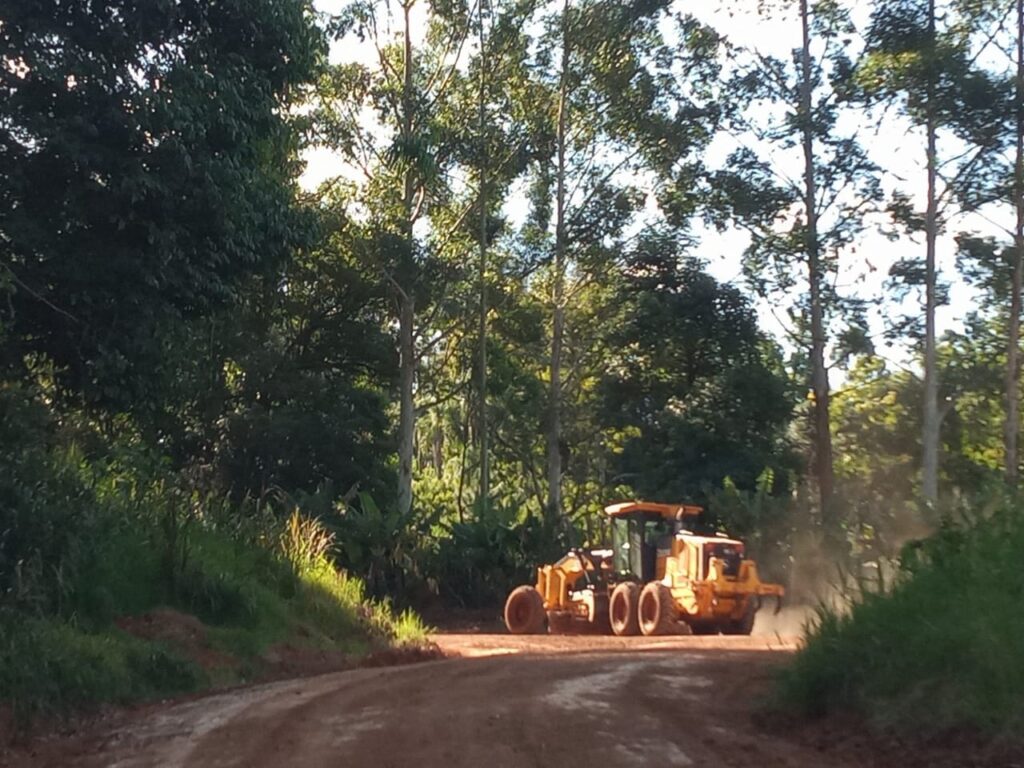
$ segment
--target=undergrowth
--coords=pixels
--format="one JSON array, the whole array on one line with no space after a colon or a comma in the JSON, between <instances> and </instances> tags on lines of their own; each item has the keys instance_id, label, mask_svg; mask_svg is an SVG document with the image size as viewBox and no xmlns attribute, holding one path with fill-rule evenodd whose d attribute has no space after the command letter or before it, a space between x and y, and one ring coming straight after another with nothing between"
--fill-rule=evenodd
<instances>
[{"instance_id":1,"label":"undergrowth","mask_svg":"<svg viewBox=\"0 0 1024 768\"><path fill-rule=\"evenodd\" d=\"M294 539L295 533L258 537L279 544L274 548L232 539L209 523L196 523L190 534L188 554L179 573L170 581L152 540L114 533L87 572L87 584L68 597L77 610L61 615L37 615L9 608L0 613L0 700L12 706L20 723L44 713L62 714L103 702L123 702L199 689L215 682L236 682L259 670L261 655L278 643L314 649L329 649L360 657L376 648L416 645L426 642L428 630L415 613L395 613L388 604L368 599L363 582L336 569L329 559L330 537L315 520L304 520L296 510L285 526L301 527L302 539ZM240 662L235 669L206 670L166 638L142 639L118 628L115 618L166 606L196 617L205 624L202 645ZM317 537L324 545L311 552L306 547Z\"/></svg>"},{"instance_id":2,"label":"undergrowth","mask_svg":"<svg viewBox=\"0 0 1024 768\"><path fill-rule=\"evenodd\" d=\"M362 581L335 568L336 543L331 532L296 508L286 515L283 508L197 493L159 459L131 444L99 442L92 454L58 430L38 407L6 391L0 394L0 710L10 707L21 724L43 714L62 714L106 702L124 702L243 680L265 668L264 657L278 643L297 649L329 650L355 656L379 649L425 642L428 629L411 613L397 614L388 604L370 599Z\"/></svg>"},{"instance_id":3,"label":"undergrowth","mask_svg":"<svg viewBox=\"0 0 1024 768\"><path fill-rule=\"evenodd\" d=\"M36 615L8 607L0 613L0 702L10 705L22 725L40 714L62 714L107 702L124 702L194 690L216 683L241 681L260 670L262 656L276 644L339 651L357 657L378 648L421 645L427 641L428 628L412 612L396 613L388 604L369 599L361 581L338 570L330 563L330 537L315 520L304 520L296 510L285 526L302 526L301 541L291 533L258 537L278 545L267 547L230 538L208 522L194 524L182 570L170 582L152 540L113 533L86 574L87 582L68 598L76 610L58 615ZM203 621L202 647L227 655L237 665L222 669L203 669L188 651L166 638L142 639L119 629L115 617L138 614L167 606ZM328 545L311 552L305 547L317 537Z\"/></svg>"},{"instance_id":4,"label":"undergrowth","mask_svg":"<svg viewBox=\"0 0 1024 768\"><path fill-rule=\"evenodd\" d=\"M997 510L969 522L948 519L939 532L930 539L905 548L898 577L884 588L865 591L841 609L823 606L809 632L806 645L780 679L778 691L782 705L809 716L842 711L858 713L875 726L929 734L966 729L994 736L1013 732L1024 724L1024 570L1021 565L1024 548L1024 515L1019 505L1002 504Z\"/></svg>"}]
</instances>

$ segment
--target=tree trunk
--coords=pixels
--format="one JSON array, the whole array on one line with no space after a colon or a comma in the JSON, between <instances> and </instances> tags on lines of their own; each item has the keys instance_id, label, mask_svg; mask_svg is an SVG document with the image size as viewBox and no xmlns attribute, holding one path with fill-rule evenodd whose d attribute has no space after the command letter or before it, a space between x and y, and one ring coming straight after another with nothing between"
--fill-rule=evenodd
<instances>
[{"instance_id":1,"label":"tree trunk","mask_svg":"<svg viewBox=\"0 0 1024 768\"><path fill-rule=\"evenodd\" d=\"M1008 324L1007 368L1006 375L1006 414L1004 428L1005 460L1005 478L1008 485L1013 488L1017 487L1019 460L1018 456L1020 377L1019 339L1021 316L1022 273L1024 269L1024 0L1017 0L1017 68L1015 102L1016 124L1016 147L1014 192L1016 215L1016 224L1014 242L1012 287Z\"/></svg>"},{"instance_id":2,"label":"tree trunk","mask_svg":"<svg viewBox=\"0 0 1024 768\"><path fill-rule=\"evenodd\" d=\"M562 47L557 129L556 228L553 285L552 291L553 317L550 371L549 406L547 430L547 472L548 490L547 509L552 519L557 519L561 513L561 373L564 326L564 289L566 265L565 220L565 178L568 71L569 61L568 34L568 22L569 0L565 0L562 16Z\"/></svg>"},{"instance_id":3,"label":"tree trunk","mask_svg":"<svg viewBox=\"0 0 1024 768\"><path fill-rule=\"evenodd\" d=\"M416 363L414 345L414 304L411 296L402 296L399 301L399 388L400 402L398 452L399 457L397 506L400 513L404 515L410 511L412 504L412 480L414 449L415 419L414 386Z\"/></svg>"},{"instance_id":4,"label":"tree trunk","mask_svg":"<svg viewBox=\"0 0 1024 768\"><path fill-rule=\"evenodd\" d=\"M922 490L925 501L934 506L938 496L939 437L938 396L938 376L936 354L936 333L935 324L936 302L936 245L938 224L936 178L937 172L936 121L934 100L934 60L929 64L933 69L928 75L926 132L927 136L927 175L928 181L926 227L926 280L924 388L924 397L922 443L923 452L922 469ZM935 37L935 0L929 0L928 12L929 44L934 55Z\"/></svg>"},{"instance_id":5,"label":"tree trunk","mask_svg":"<svg viewBox=\"0 0 1024 768\"><path fill-rule=\"evenodd\" d=\"M486 507L489 497L489 456L488 433L487 392L488 373L487 368L487 319L488 303L486 278L487 260L487 185L486 96L486 79L484 41L484 2L480 1L478 12L479 18L480 70L479 95L480 168L479 206L480 210L479 233L479 368L479 423L480 473L479 500Z\"/></svg>"},{"instance_id":6,"label":"tree trunk","mask_svg":"<svg viewBox=\"0 0 1024 768\"><path fill-rule=\"evenodd\" d=\"M802 121L802 138L804 158L805 206L807 223L806 244L811 321L811 344L812 386L814 397L814 475L818 485L821 519L827 538L831 540L837 535L838 527L832 506L833 486L833 461L830 425L830 389L825 361L826 333L824 323L821 289L822 280L818 220L812 117L812 81L808 0L801 0L800 7L803 42L801 65L800 109Z\"/></svg>"},{"instance_id":7,"label":"tree trunk","mask_svg":"<svg viewBox=\"0 0 1024 768\"><path fill-rule=\"evenodd\" d=\"M417 364L415 348L415 302L410 279L396 291L399 314L399 388L400 406L398 440L398 472L397 505L400 515L408 514L412 505L412 480L414 449L415 421L414 384ZM412 135L412 77L413 73L410 13L414 0L403 3L404 21L404 77L402 99L402 135L407 147ZM413 168L408 168L404 174L402 235L411 256L415 248L413 229L415 182ZM397 279L401 280L403 276L398 274Z\"/></svg>"}]
</instances>

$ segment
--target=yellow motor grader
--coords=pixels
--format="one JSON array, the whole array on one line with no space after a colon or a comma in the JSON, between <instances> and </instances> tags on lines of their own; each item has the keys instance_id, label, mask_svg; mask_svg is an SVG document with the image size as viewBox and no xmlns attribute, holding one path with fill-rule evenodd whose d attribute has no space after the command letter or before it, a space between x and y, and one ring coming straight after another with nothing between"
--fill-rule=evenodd
<instances>
[{"instance_id":1,"label":"yellow motor grader","mask_svg":"<svg viewBox=\"0 0 1024 768\"><path fill-rule=\"evenodd\" d=\"M775 597L777 613L785 590L780 585L761 582L755 561L746 558L743 542L720 535L696 535L686 526L703 512L701 506L634 501L616 504L604 508L612 523L612 545L610 549L573 549L555 563L538 567L536 584L517 587L507 598L504 614L507 629L514 634L570 631L575 628L621 635L698 634L750 634L763 597Z\"/></svg>"}]
</instances>

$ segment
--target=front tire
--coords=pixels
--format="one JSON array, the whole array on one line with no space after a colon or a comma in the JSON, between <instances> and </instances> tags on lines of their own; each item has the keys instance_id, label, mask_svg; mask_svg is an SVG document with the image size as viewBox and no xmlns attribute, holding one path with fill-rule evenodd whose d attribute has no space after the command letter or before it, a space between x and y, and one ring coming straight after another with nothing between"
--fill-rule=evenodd
<instances>
[{"instance_id":1,"label":"front tire","mask_svg":"<svg viewBox=\"0 0 1024 768\"><path fill-rule=\"evenodd\" d=\"M629 636L639 634L640 628L638 614L638 608L640 589L638 585L632 582L623 582L614 588L609 601L609 617L613 633L618 636Z\"/></svg>"},{"instance_id":2,"label":"front tire","mask_svg":"<svg viewBox=\"0 0 1024 768\"><path fill-rule=\"evenodd\" d=\"M677 611L675 602L669 589L661 583L651 582L645 586L639 596L638 611L640 630L646 636L673 634L676 627Z\"/></svg>"},{"instance_id":3,"label":"front tire","mask_svg":"<svg viewBox=\"0 0 1024 768\"><path fill-rule=\"evenodd\" d=\"M513 590L509 595L505 605L504 616L506 627L511 634L542 634L545 630L546 616L543 599L538 591L533 586L525 585Z\"/></svg>"}]
</instances>

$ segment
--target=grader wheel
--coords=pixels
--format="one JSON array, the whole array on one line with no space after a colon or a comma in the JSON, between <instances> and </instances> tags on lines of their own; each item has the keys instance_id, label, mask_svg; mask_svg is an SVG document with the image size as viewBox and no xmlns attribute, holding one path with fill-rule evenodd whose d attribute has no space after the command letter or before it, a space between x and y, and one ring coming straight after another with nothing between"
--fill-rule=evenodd
<instances>
[{"instance_id":1,"label":"grader wheel","mask_svg":"<svg viewBox=\"0 0 1024 768\"><path fill-rule=\"evenodd\" d=\"M538 591L532 586L525 585L517 588L510 593L505 605L504 616L507 629L511 634L542 634L545 630L546 617L543 599Z\"/></svg>"},{"instance_id":2,"label":"grader wheel","mask_svg":"<svg viewBox=\"0 0 1024 768\"><path fill-rule=\"evenodd\" d=\"M611 595L609 603L609 617L613 633L618 636L637 635L640 630L638 615L638 608L640 589L638 585L632 582L623 582L615 587Z\"/></svg>"},{"instance_id":3,"label":"grader wheel","mask_svg":"<svg viewBox=\"0 0 1024 768\"><path fill-rule=\"evenodd\" d=\"M673 634L676 630L677 612L675 602L669 589L661 583L651 582L644 587L639 597L638 609L640 629L645 636Z\"/></svg>"}]
</instances>

